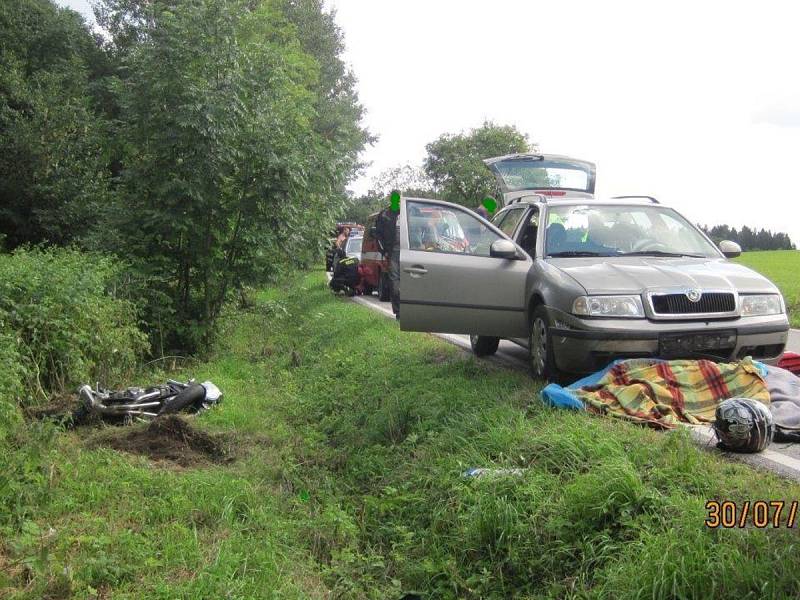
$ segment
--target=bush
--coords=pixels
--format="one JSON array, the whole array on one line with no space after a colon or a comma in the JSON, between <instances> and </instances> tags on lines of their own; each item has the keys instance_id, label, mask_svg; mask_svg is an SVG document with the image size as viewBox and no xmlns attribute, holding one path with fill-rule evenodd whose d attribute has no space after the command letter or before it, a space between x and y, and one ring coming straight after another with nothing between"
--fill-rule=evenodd
<instances>
[{"instance_id":1,"label":"bush","mask_svg":"<svg viewBox=\"0 0 800 600\"><path fill-rule=\"evenodd\" d=\"M115 286L123 270L123 265L107 257L65 249L21 249L10 255L0 255L0 398L14 398L23 403L46 398L53 393L61 393L82 383L93 381L116 382L134 367L147 346L146 338L137 325L137 311L134 303L118 296Z\"/></svg>"},{"instance_id":2,"label":"bush","mask_svg":"<svg viewBox=\"0 0 800 600\"><path fill-rule=\"evenodd\" d=\"M4 440L19 420L19 413L14 399L22 395L24 371L21 357L18 351L16 337L5 330L4 322L0 321L0 443Z\"/></svg>"}]
</instances>

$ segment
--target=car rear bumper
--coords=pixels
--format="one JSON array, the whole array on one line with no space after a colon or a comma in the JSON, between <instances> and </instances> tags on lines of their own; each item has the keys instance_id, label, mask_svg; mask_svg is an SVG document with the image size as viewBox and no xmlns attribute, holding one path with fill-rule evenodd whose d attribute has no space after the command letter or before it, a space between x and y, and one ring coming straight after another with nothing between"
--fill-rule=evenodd
<instances>
[{"instance_id":1,"label":"car rear bumper","mask_svg":"<svg viewBox=\"0 0 800 600\"><path fill-rule=\"evenodd\" d=\"M652 357L673 358L712 358L720 360L734 360L748 355L756 359L768 359L780 356L788 340L789 324L785 316L755 317L716 321L657 323L645 320L635 321L616 319L591 320L578 318L558 311L551 311L551 334L556 364L563 372L588 373L604 368L610 361L619 358Z\"/></svg>"}]
</instances>

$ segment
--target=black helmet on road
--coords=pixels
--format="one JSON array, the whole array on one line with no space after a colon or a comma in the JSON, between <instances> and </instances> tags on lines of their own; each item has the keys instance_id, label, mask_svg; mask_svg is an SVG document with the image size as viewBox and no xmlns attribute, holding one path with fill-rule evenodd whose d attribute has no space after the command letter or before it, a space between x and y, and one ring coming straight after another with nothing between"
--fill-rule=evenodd
<instances>
[{"instance_id":1,"label":"black helmet on road","mask_svg":"<svg viewBox=\"0 0 800 600\"><path fill-rule=\"evenodd\" d=\"M745 398L733 398L721 402L716 409L716 419L713 425L716 435L719 440L718 447L724 450L739 452L759 452L768 446L772 439L774 431L774 423L772 415L768 407L761 402Z\"/></svg>"}]
</instances>

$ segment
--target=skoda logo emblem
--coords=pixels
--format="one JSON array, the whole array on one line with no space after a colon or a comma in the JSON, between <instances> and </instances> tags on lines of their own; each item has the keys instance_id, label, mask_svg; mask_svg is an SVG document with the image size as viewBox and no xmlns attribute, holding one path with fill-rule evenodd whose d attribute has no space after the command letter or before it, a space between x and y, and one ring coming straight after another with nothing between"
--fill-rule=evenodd
<instances>
[{"instance_id":1,"label":"skoda logo emblem","mask_svg":"<svg viewBox=\"0 0 800 600\"><path fill-rule=\"evenodd\" d=\"M690 301L695 303L700 301L702 294L701 290L697 289L690 289L685 292L687 297Z\"/></svg>"}]
</instances>

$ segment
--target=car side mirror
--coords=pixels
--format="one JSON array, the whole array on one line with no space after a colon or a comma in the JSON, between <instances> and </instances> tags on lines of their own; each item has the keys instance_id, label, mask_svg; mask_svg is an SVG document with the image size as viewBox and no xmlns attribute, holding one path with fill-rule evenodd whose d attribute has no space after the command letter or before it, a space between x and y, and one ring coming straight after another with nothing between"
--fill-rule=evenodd
<instances>
[{"instance_id":1,"label":"car side mirror","mask_svg":"<svg viewBox=\"0 0 800 600\"><path fill-rule=\"evenodd\" d=\"M722 253L728 258L734 258L740 256L742 252L741 246L737 243L729 240L724 240L719 243L719 248Z\"/></svg>"},{"instance_id":2,"label":"car side mirror","mask_svg":"<svg viewBox=\"0 0 800 600\"><path fill-rule=\"evenodd\" d=\"M517 259L519 256L515 245L511 241L504 239L500 239L493 242L490 247L490 256L492 257L508 259Z\"/></svg>"}]
</instances>

